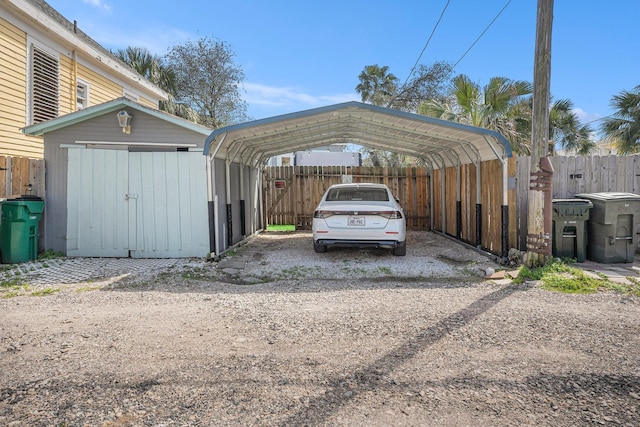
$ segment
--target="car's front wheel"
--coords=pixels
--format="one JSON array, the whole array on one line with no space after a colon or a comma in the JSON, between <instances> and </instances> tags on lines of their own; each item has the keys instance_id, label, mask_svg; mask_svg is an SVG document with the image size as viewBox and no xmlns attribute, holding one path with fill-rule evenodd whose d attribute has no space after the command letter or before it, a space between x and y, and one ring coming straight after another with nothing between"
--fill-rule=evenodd
<instances>
[{"instance_id":1,"label":"car's front wheel","mask_svg":"<svg viewBox=\"0 0 640 427\"><path fill-rule=\"evenodd\" d=\"M405 256L406 254L406 241L403 241L397 246L393 248L392 249L392 254L395 256Z\"/></svg>"},{"instance_id":2,"label":"car's front wheel","mask_svg":"<svg viewBox=\"0 0 640 427\"><path fill-rule=\"evenodd\" d=\"M317 253L323 253L327 252L327 246L325 245L319 244L314 242L314 252Z\"/></svg>"}]
</instances>

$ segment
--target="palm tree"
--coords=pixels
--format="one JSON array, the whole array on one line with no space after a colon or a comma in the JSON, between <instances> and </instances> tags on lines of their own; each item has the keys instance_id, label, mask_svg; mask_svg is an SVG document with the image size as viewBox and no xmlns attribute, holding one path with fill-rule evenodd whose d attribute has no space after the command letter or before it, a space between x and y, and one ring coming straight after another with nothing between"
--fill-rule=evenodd
<instances>
[{"instance_id":1,"label":"palm tree","mask_svg":"<svg viewBox=\"0 0 640 427\"><path fill-rule=\"evenodd\" d=\"M195 122L199 122L199 116L192 108L185 104L175 102L176 86L176 81L175 74L172 69L164 65L162 58L151 54L146 48L129 46L124 50L120 49L112 53L118 58L130 66L137 72L151 82L163 90L168 94L168 99L159 102L160 109L176 116Z\"/></svg>"},{"instance_id":2,"label":"palm tree","mask_svg":"<svg viewBox=\"0 0 640 427\"><path fill-rule=\"evenodd\" d=\"M388 66L381 67L376 64L374 65L365 66L364 70L358 76L360 82L356 87L356 92L360 94L362 101L378 106L387 106L396 95L398 78L390 72ZM367 147L363 147L361 151L373 166L377 167L384 166L397 166L394 164L390 164L391 153Z\"/></svg>"},{"instance_id":3,"label":"palm tree","mask_svg":"<svg viewBox=\"0 0 640 427\"><path fill-rule=\"evenodd\" d=\"M175 76L172 71L163 65L162 59L158 56L151 54L146 48L140 47L133 47L129 46L124 50L120 49L112 53L118 58L133 68L137 72L143 76L148 80L169 94L175 94Z\"/></svg>"},{"instance_id":4,"label":"palm tree","mask_svg":"<svg viewBox=\"0 0 640 427\"><path fill-rule=\"evenodd\" d=\"M591 137L593 130L588 124L581 124L576 114L572 111L573 107L573 103L568 99L554 101L550 109L549 116L549 150L552 155L555 151L555 146L559 146L568 151L573 152L578 155L588 155L596 146Z\"/></svg>"},{"instance_id":5,"label":"palm tree","mask_svg":"<svg viewBox=\"0 0 640 427\"><path fill-rule=\"evenodd\" d=\"M472 82L467 75L458 75L452 81L450 101L445 102L432 100L422 103L417 113L485 128L497 131L508 139L517 154L529 154L530 147L529 143L530 127L526 124L530 122L530 109L524 107L524 97L532 93L532 84L525 81L516 81L501 77L492 77L488 84L482 88L476 83Z\"/></svg>"},{"instance_id":6,"label":"palm tree","mask_svg":"<svg viewBox=\"0 0 640 427\"><path fill-rule=\"evenodd\" d=\"M379 106L386 106L393 98L397 92L397 86L398 78L390 72L388 66L381 67L376 64L367 66L358 76L360 82L356 87L356 92L360 94L363 102L367 102Z\"/></svg>"},{"instance_id":7,"label":"palm tree","mask_svg":"<svg viewBox=\"0 0 640 427\"><path fill-rule=\"evenodd\" d=\"M616 110L613 115L604 119L601 129L607 139L612 141L620 154L633 154L640 153L640 84L631 91L624 90L617 95L613 96L611 104Z\"/></svg>"}]
</instances>

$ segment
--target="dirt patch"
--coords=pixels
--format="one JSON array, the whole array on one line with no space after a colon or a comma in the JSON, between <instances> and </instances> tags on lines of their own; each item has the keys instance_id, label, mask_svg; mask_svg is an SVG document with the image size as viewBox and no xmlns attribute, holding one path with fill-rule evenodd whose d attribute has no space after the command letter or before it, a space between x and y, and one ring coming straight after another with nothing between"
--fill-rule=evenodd
<instances>
[{"instance_id":1,"label":"dirt patch","mask_svg":"<svg viewBox=\"0 0 640 427\"><path fill-rule=\"evenodd\" d=\"M0 300L0 425L27 426L251 425L292 426L552 425L636 425L640 414L640 306L638 298L608 292L585 296L551 293L532 285L500 285L482 280L484 268L495 264L473 251L432 233L412 234L406 257L394 257L387 251L335 250L315 255L308 234L262 235L236 251L235 259L248 259L243 268L225 273L218 263L200 261L176 265L151 275L134 274L58 286L58 292L43 297L20 296ZM454 253L464 263L452 266L437 257Z\"/></svg>"}]
</instances>

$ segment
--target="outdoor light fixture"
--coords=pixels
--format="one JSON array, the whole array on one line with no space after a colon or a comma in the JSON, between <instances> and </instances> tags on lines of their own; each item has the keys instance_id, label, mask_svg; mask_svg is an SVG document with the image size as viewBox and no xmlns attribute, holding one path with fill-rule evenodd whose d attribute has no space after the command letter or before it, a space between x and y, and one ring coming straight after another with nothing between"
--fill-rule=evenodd
<instances>
[{"instance_id":1,"label":"outdoor light fixture","mask_svg":"<svg viewBox=\"0 0 640 427\"><path fill-rule=\"evenodd\" d=\"M130 134L131 127L130 124L132 116L127 113L126 111L122 110L117 115L119 125L122 129L123 134Z\"/></svg>"}]
</instances>

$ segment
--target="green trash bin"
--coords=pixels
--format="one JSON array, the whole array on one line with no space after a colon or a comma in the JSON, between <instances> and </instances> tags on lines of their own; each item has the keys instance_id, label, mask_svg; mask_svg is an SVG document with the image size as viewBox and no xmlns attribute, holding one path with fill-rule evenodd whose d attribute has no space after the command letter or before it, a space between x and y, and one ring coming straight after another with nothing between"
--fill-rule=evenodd
<instances>
[{"instance_id":1,"label":"green trash bin","mask_svg":"<svg viewBox=\"0 0 640 427\"><path fill-rule=\"evenodd\" d=\"M636 228L640 223L640 195L631 193L613 192L601 192L599 193L587 193L575 195L578 197L591 200L594 206L591 212L591 217L588 223L589 240L588 245L588 258L593 261L604 263L633 263L638 237L636 233Z\"/></svg>"},{"instance_id":2,"label":"green trash bin","mask_svg":"<svg viewBox=\"0 0 640 427\"><path fill-rule=\"evenodd\" d=\"M554 199L552 202L552 250L553 256L563 258L574 258L579 262L583 262L586 260L587 248L587 222L589 218L589 212L593 205L590 200L582 199Z\"/></svg>"},{"instance_id":3,"label":"green trash bin","mask_svg":"<svg viewBox=\"0 0 640 427\"><path fill-rule=\"evenodd\" d=\"M40 197L28 195L10 198L5 200L0 204L0 261L4 264L12 264L25 262L37 259L39 224L44 208L44 202Z\"/></svg>"}]
</instances>

